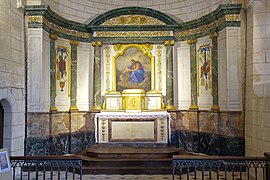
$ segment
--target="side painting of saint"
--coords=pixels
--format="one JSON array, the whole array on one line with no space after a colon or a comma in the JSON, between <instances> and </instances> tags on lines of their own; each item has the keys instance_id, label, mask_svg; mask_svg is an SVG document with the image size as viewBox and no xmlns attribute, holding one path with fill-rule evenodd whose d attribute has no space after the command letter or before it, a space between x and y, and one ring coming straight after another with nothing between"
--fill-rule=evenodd
<instances>
[{"instance_id":1,"label":"side painting of saint","mask_svg":"<svg viewBox=\"0 0 270 180\"><path fill-rule=\"evenodd\" d=\"M123 55L119 56L116 60L116 90L120 92L124 90L125 89L142 89L146 92L151 90L151 58L144 54L140 49L135 47L131 47L126 50Z\"/></svg>"},{"instance_id":2,"label":"side painting of saint","mask_svg":"<svg viewBox=\"0 0 270 180\"><path fill-rule=\"evenodd\" d=\"M203 86L207 92L208 89L211 89L211 83L212 79L211 73L212 75L211 68L211 49L208 44L204 46L201 46L198 51L198 60L199 70L198 68L199 74L199 85L200 87Z\"/></svg>"}]
</instances>

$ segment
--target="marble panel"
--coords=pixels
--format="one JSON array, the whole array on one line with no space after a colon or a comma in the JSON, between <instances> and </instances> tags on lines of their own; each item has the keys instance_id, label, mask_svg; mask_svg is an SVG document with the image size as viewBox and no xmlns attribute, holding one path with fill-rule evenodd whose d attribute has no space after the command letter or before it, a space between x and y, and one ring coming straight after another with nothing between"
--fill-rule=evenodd
<instances>
[{"instance_id":1,"label":"marble panel","mask_svg":"<svg viewBox=\"0 0 270 180\"><path fill-rule=\"evenodd\" d=\"M71 133L71 140L70 142L71 146L70 153L74 154L75 153L79 153L83 151L86 148L91 147L94 143L95 145L95 135L94 131L88 131L86 132L79 132Z\"/></svg>"},{"instance_id":2,"label":"marble panel","mask_svg":"<svg viewBox=\"0 0 270 180\"><path fill-rule=\"evenodd\" d=\"M53 115L52 113L51 120L51 135L55 135L59 134L68 133L70 130L70 118L68 113L54 113Z\"/></svg>"},{"instance_id":3,"label":"marble panel","mask_svg":"<svg viewBox=\"0 0 270 180\"><path fill-rule=\"evenodd\" d=\"M172 133L172 138L171 140L172 144L183 149L191 152L202 153L210 155L215 155L226 156L224 155L233 156L244 156L245 154L245 141L243 137L239 137L221 136L216 134L208 133L197 132L187 131L175 131L173 132Z\"/></svg>"},{"instance_id":4,"label":"marble panel","mask_svg":"<svg viewBox=\"0 0 270 180\"><path fill-rule=\"evenodd\" d=\"M27 137L44 137L49 136L50 130L50 123L49 114L47 113L28 113L27 128Z\"/></svg>"}]
</instances>

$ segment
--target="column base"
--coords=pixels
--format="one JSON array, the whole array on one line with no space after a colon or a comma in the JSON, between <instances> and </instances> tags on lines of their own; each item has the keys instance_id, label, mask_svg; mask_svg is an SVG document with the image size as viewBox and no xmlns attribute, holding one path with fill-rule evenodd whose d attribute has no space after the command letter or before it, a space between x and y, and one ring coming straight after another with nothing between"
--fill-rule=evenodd
<instances>
[{"instance_id":1,"label":"column base","mask_svg":"<svg viewBox=\"0 0 270 180\"><path fill-rule=\"evenodd\" d=\"M99 106L94 106L93 105L92 110L101 110L101 107Z\"/></svg>"},{"instance_id":2,"label":"column base","mask_svg":"<svg viewBox=\"0 0 270 180\"><path fill-rule=\"evenodd\" d=\"M50 111L57 111L57 107L53 106L51 106L50 109Z\"/></svg>"},{"instance_id":3,"label":"column base","mask_svg":"<svg viewBox=\"0 0 270 180\"><path fill-rule=\"evenodd\" d=\"M213 105L211 108L211 110L219 110L219 106L217 105Z\"/></svg>"},{"instance_id":4,"label":"column base","mask_svg":"<svg viewBox=\"0 0 270 180\"><path fill-rule=\"evenodd\" d=\"M79 110L77 106L71 106L69 110L71 111L75 111Z\"/></svg>"},{"instance_id":5,"label":"column base","mask_svg":"<svg viewBox=\"0 0 270 180\"><path fill-rule=\"evenodd\" d=\"M191 105L190 107L189 105L189 109L194 110L198 110L199 109L197 105Z\"/></svg>"},{"instance_id":6,"label":"column base","mask_svg":"<svg viewBox=\"0 0 270 180\"><path fill-rule=\"evenodd\" d=\"M166 106L166 109L169 110L174 110L175 108L175 106L171 105Z\"/></svg>"}]
</instances>

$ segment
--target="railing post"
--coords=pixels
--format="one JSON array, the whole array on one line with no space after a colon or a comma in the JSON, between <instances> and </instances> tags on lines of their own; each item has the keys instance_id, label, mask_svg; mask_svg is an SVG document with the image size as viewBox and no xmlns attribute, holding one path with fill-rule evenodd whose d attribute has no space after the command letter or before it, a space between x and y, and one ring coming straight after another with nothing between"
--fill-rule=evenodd
<instances>
[{"instance_id":1,"label":"railing post","mask_svg":"<svg viewBox=\"0 0 270 180\"><path fill-rule=\"evenodd\" d=\"M270 179L270 152L265 152L264 155L266 158L266 170L265 177L266 175L265 179L267 180Z\"/></svg>"}]
</instances>

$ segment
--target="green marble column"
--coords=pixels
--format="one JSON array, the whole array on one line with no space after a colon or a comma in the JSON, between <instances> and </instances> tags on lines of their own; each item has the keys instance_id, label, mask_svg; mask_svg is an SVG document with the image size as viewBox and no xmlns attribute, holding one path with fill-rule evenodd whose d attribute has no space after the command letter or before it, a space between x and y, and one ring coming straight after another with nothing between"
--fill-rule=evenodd
<instances>
[{"instance_id":1,"label":"green marble column","mask_svg":"<svg viewBox=\"0 0 270 180\"><path fill-rule=\"evenodd\" d=\"M94 47L94 64L93 89L93 105L92 109L95 110L100 110L102 106L101 97L101 50L102 42L92 42L92 44Z\"/></svg>"},{"instance_id":2,"label":"green marble column","mask_svg":"<svg viewBox=\"0 0 270 180\"><path fill-rule=\"evenodd\" d=\"M218 101L219 101L218 96L218 41L217 36L218 38L218 33L216 32L214 32L210 34L209 38L212 39L212 88L213 104L211 109L214 110L219 110L219 106Z\"/></svg>"},{"instance_id":3,"label":"green marble column","mask_svg":"<svg viewBox=\"0 0 270 180\"><path fill-rule=\"evenodd\" d=\"M78 110L77 103L77 47L79 44L79 42L78 41L70 40L71 48L71 74L70 91L70 110Z\"/></svg>"},{"instance_id":4,"label":"green marble column","mask_svg":"<svg viewBox=\"0 0 270 180\"><path fill-rule=\"evenodd\" d=\"M172 46L173 46L175 42L173 41L165 41L164 44L166 47L166 109L171 110L175 109L174 102L174 84L173 80L174 76L173 71L173 50Z\"/></svg>"},{"instance_id":5,"label":"green marble column","mask_svg":"<svg viewBox=\"0 0 270 180\"><path fill-rule=\"evenodd\" d=\"M197 88L197 72L196 55L196 47L197 39L192 39L187 41L187 42L190 46L190 67L191 85L191 104L189 108L190 109L198 109L198 105Z\"/></svg>"},{"instance_id":6,"label":"green marble column","mask_svg":"<svg viewBox=\"0 0 270 180\"><path fill-rule=\"evenodd\" d=\"M50 67L50 111L57 111L57 109L55 105L56 91L56 55L55 44L55 40L57 40L57 35L53 34L50 34Z\"/></svg>"}]
</instances>

